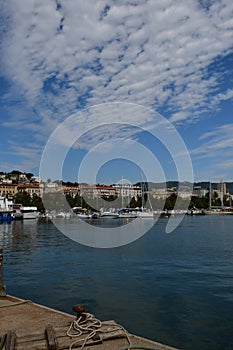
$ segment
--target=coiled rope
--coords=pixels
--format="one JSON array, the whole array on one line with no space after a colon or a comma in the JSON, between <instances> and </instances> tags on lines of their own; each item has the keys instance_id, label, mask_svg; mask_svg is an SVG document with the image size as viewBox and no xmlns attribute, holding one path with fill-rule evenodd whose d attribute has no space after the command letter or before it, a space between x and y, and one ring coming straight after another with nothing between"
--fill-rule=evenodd
<instances>
[{"instance_id":1,"label":"coiled rope","mask_svg":"<svg viewBox=\"0 0 233 350\"><path fill-rule=\"evenodd\" d=\"M103 323L99 320L89 313L82 313L82 315L76 320L72 322L66 334L70 337L82 337L75 340L70 344L69 349L70 350L75 346L81 346L80 350L83 350L88 340L92 339L94 341L97 334L102 332L104 333L109 332L106 330L101 330ZM132 350L136 349L149 350L157 350L159 349L136 345L138 346L133 345L129 336L129 333L120 325L117 324L113 326L116 327L115 330L122 330L128 342L128 346L121 350ZM103 322L105 326L111 326L112 328L112 323Z\"/></svg>"},{"instance_id":2,"label":"coiled rope","mask_svg":"<svg viewBox=\"0 0 233 350\"><path fill-rule=\"evenodd\" d=\"M81 338L76 340L70 344L69 349L70 350L72 349L74 345L76 345L80 344L81 346L81 350L85 347L87 340L92 339L96 336L96 332L101 329L102 323L102 322L94 317L92 314L88 313L83 313L78 319L72 322L67 332L67 336L72 337L79 337L83 335L85 336Z\"/></svg>"}]
</instances>

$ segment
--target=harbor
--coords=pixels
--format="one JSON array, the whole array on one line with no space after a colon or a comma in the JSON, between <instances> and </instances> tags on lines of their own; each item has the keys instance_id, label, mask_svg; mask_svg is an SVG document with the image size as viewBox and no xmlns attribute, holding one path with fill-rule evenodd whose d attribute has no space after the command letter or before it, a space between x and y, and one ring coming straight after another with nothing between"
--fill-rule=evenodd
<instances>
[{"instance_id":1,"label":"harbor","mask_svg":"<svg viewBox=\"0 0 233 350\"><path fill-rule=\"evenodd\" d=\"M1 139L0 194L0 350L232 350L233 318L233 121L233 2L229 0L183 0L177 1L133 0L69 1L61 0L39 1L1 0L0 4L1 60L0 91Z\"/></svg>"},{"instance_id":2,"label":"harbor","mask_svg":"<svg viewBox=\"0 0 233 350\"><path fill-rule=\"evenodd\" d=\"M86 312L85 306L81 304L77 304L72 307L73 315L38 304L30 300L26 300L10 295L6 294L6 287L3 282L3 255L0 253L0 350L70 350L74 349L113 350L147 349L148 350L176 350L176 349L129 333L124 327L118 324L113 320L105 321L101 321L91 314Z\"/></svg>"},{"instance_id":3,"label":"harbor","mask_svg":"<svg viewBox=\"0 0 233 350\"><path fill-rule=\"evenodd\" d=\"M4 281L7 293L20 299L32 301L37 304L60 311L75 317L72 307L77 304L85 304L86 311L102 321L111 320L122 326L131 334L179 349L192 350L205 348L206 350L231 349L232 331L233 324L232 319L233 306L231 293L233 276L232 269L232 215L206 215L202 216L185 216L179 227L171 234L164 233L168 218L160 218L148 233L133 243L122 247L111 249L94 249L74 242L57 230L53 223L46 219L12 221L11 224L4 223L0 225L1 248L4 255ZM107 233L109 225L115 227L119 219L108 219L104 225ZM82 227L78 219L73 223L78 232ZM0 332L1 336L14 328L10 326ZM148 224L148 220L140 220L141 229ZM0 313L6 315L6 309L2 309ZM13 312L13 318L17 319L17 312ZM44 325L39 331L43 333L45 329ZM65 223L66 219L58 218ZM68 224L73 220L66 220ZM3 324L0 320L1 328Z\"/></svg>"}]
</instances>

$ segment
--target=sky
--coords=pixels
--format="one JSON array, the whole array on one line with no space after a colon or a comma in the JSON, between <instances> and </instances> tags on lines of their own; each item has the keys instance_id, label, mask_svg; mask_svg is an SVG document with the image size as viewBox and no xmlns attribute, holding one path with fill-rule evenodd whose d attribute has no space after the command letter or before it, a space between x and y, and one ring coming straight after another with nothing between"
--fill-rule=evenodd
<instances>
[{"instance_id":1,"label":"sky","mask_svg":"<svg viewBox=\"0 0 233 350\"><path fill-rule=\"evenodd\" d=\"M61 178L66 181L83 181L109 184L119 182L123 178L130 182L135 182L141 178L153 181L170 180L221 181L233 181L233 38L233 2L229 0L88 0L20 0L0 1L0 171L8 172L14 169L54 179Z\"/></svg>"}]
</instances>

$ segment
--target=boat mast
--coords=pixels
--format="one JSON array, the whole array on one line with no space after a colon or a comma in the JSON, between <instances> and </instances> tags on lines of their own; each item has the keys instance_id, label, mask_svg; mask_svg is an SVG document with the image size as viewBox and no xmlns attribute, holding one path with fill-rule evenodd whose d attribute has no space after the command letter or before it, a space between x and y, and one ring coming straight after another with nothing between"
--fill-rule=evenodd
<instances>
[{"instance_id":1,"label":"boat mast","mask_svg":"<svg viewBox=\"0 0 233 350\"><path fill-rule=\"evenodd\" d=\"M124 208L123 203L123 177L122 175L121 188L121 198L122 204L122 208Z\"/></svg>"},{"instance_id":2,"label":"boat mast","mask_svg":"<svg viewBox=\"0 0 233 350\"><path fill-rule=\"evenodd\" d=\"M211 196L212 198L211 191L211 181L209 184L209 207L211 210Z\"/></svg>"}]
</instances>

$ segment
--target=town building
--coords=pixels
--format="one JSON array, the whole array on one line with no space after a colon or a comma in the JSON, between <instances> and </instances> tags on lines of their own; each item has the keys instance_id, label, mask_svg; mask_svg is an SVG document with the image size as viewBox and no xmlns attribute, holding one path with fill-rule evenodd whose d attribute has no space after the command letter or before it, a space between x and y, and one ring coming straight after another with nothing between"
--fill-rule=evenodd
<instances>
[{"instance_id":1,"label":"town building","mask_svg":"<svg viewBox=\"0 0 233 350\"><path fill-rule=\"evenodd\" d=\"M61 184L56 183L58 182L48 182L44 184L44 193L50 193L63 192L64 190L64 186Z\"/></svg>"},{"instance_id":2,"label":"town building","mask_svg":"<svg viewBox=\"0 0 233 350\"><path fill-rule=\"evenodd\" d=\"M117 195L116 190L115 188L111 186L97 185L83 185L79 187L79 190L80 196L84 196L88 198L95 198L108 197L115 196Z\"/></svg>"},{"instance_id":3,"label":"town building","mask_svg":"<svg viewBox=\"0 0 233 350\"><path fill-rule=\"evenodd\" d=\"M168 197L172 195L170 194L177 193L176 189L172 189L168 188L164 187L166 188L153 189L151 192L152 197L155 199L164 199L168 198Z\"/></svg>"},{"instance_id":4,"label":"town building","mask_svg":"<svg viewBox=\"0 0 233 350\"><path fill-rule=\"evenodd\" d=\"M0 196L3 197L12 196L16 195L17 191L18 191L17 188L18 185L17 184L13 184L12 181L5 181L0 183Z\"/></svg>"},{"instance_id":5,"label":"town building","mask_svg":"<svg viewBox=\"0 0 233 350\"><path fill-rule=\"evenodd\" d=\"M79 194L79 187L77 186L64 186L63 190L64 194L66 194L72 196L74 198L75 196Z\"/></svg>"},{"instance_id":6,"label":"town building","mask_svg":"<svg viewBox=\"0 0 233 350\"><path fill-rule=\"evenodd\" d=\"M37 184L25 183L27 184L22 184L18 185L18 193L23 193L25 192L29 193L32 198L34 194L35 194L40 197L44 196L43 195L44 189L44 184Z\"/></svg>"},{"instance_id":7,"label":"town building","mask_svg":"<svg viewBox=\"0 0 233 350\"><path fill-rule=\"evenodd\" d=\"M125 198L125 197L130 198L134 198L141 197L142 195L142 190L140 186L136 186L131 184L115 184L111 186L114 188L115 188L116 194L117 196Z\"/></svg>"},{"instance_id":8,"label":"town building","mask_svg":"<svg viewBox=\"0 0 233 350\"><path fill-rule=\"evenodd\" d=\"M201 189L203 188L200 186L194 186L193 191L193 196L200 197L204 197L209 191L205 189Z\"/></svg>"}]
</instances>

